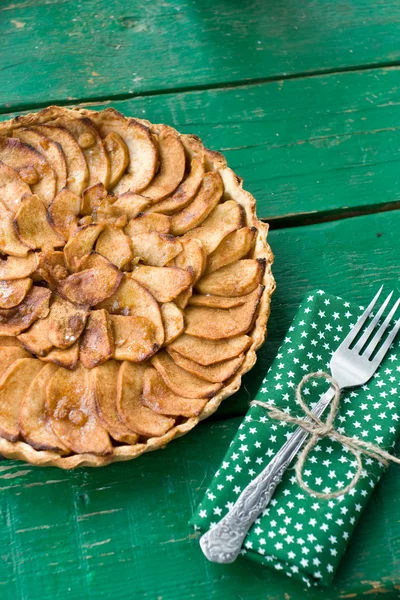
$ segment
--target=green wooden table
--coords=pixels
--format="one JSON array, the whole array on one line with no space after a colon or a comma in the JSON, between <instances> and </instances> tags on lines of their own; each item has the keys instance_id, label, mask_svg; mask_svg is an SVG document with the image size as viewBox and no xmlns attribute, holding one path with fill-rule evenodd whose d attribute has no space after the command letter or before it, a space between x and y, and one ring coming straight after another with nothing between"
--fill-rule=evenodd
<instances>
[{"instance_id":1,"label":"green wooden table","mask_svg":"<svg viewBox=\"0 0 400 600\"><path fill-rule=\"evenodd\" d=\"M165 0L161 2L124 0L12 0L0 2L0 109L3 117L55 103L66 105L114 106L124 113L174 125L179 131L199 134L210 148L221 150L257 199L259 216L271 223L270 242L276 257L274 272L277 281L267 341L251 374L245 377L241 391L226 402L210 420L163 451L99 470L63 471L37 468L4 459L0 464L0 600L188 600L302 600L350 598L400 598L400 470L394 466L386 473L362 518L331 590L304 590L300 584L241 559L227 567L206 562L187 523L221 459L306 290L316 286L359 302L366 302L378 282L399 290L400 260L400 44L400 3L393 1L333 0Z\"/></svg>"}]
</instances>

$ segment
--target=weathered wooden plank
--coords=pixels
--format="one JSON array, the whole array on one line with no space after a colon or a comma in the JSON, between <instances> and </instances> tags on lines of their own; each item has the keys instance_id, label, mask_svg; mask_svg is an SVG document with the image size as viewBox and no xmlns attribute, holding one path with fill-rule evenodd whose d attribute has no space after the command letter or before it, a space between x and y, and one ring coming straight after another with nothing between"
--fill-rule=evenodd
<instances>
[{"instance_id":1,"label":"weathered wooden plank","mask_svg":"<svg viewBox=\"0 0 400 600\"><path fill-rule=\"evenodd\" d=\"M53 600L66 597L71 600L130 599L196 600L237 598L249 600L294 598L304 600L355 598L367 593L367 598L393 598L400 585L400 537L396 516L400 509L400 476L395 467L385 476L366 511L351 543L332 590L305 589L297 582L242 559L231 565L215 565L207 562L201 553L196 538L187 523L219 464L240 422L238 418L223 422L202 424L190 437L177 440L164 451L145 456L137 460L97 470L83 470L66 473L53 469L28 468L17 462L2 462L0 473L0 494L2 558L0 562L0 592L2 600Z\"/></svg>"},{"instance_id":2,"label":"weathered wooden plank","mask_svg":"<svg viewBox=\"0 0 400 600\"><path fill-rule=\"evenodd\" d=\"M173 125L181 131L198 134L210 148L222 150L237 173L244 178L246 188L256 196L259 216L268 219L273 223L278 220L280 225L344 213L381 209L400 204L400 127L400 69L393 68L297 79L235 88L181 93L137 98L112 104L127 115L146 117L154 122L165 122Z\"/></svg>"},{"instance_id":3,"label":"weathered wooden plank","mask_svg":"<svg viewBox=\"0 0 400 600\"><path fill-rule=\"evenodd\" d=\"M15 0L1 5L0 32L2 43L1 103L3 107L24 107L50 99L60 102L75 99L102 99L146 92L222 84L321 71L353 68L360 65L395 64L399 60L400 6L396 1L371 3L366 0L352 0L339 4L324 0L307 0L298 5L292 3L257 0L247 1L245 11L241 3L233 4L224 0L203 0L199 3L180 0L129 2L93 0L86 1L58 0Z\"/></svg>"}]
</instances>

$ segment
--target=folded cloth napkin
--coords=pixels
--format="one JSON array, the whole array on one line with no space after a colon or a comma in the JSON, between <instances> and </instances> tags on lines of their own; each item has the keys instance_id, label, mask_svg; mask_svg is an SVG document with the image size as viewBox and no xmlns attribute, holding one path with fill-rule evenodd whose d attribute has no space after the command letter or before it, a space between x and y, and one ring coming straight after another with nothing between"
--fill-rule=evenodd
<instances>
[{"instance_id":1,"label":"folded cloth napkin","mask_svg":"<svg viewBox=\"0 0 400 600\"><path fill-rule=\"evenodd\" d=\"M358 519L383 471L384 465L373 459L363 455L363 471L360 480L349 493L330 500L316 498L301 489L298 484L292 467L287 470L269 505L249 531L242 550L245 557L284 572L289 576L300 579L308 585L315 583L330 584ZM291 414L303 417L295 400L295 389L305 374L320 371L329 371L330 358L364 309L319 290L309 294L303 301L283 343L256 396L257 400L268 402ZM268 417L266 409L257 405L251 406L191 522L197 530L205 531L224 516L247 484L265 467L293 431L294 426ZM400 431L400 343L397 339L389 351L378 371L368 384L342 393L334 428L341 433L371 442L390 452ZM346 447L328 438L322 438L308 456L303 473L305 483L314 490L328 492L342 489L354 476L357 464L354 457ZM327 382L311 379L303 388L303 396L312 406L327 387Z\"/></svg>"}]
</instances>

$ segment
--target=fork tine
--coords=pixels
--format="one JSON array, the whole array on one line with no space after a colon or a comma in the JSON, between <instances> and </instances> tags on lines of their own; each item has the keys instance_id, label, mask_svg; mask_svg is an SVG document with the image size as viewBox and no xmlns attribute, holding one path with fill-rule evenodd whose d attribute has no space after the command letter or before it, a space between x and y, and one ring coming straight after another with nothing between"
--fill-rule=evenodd
<instances>
[{"instance_id":1,"label":"fork tine","mask_svg":"<svg viewBox=\"0 0 400 600\"><path fill-rule=\"evenodd\" d=\"M369 344L366 349L361 355L369 358L375 349L377 345L381 339L384 333L389 326L391 321L397 310L400 304L400 297L393 307L383 323L379 328L375 335Z\"/></svg>"},{"instance_id":2,"label":"fork tine","mask_svg":"<svg viewBox=\"0 0 400 600\"><path fill-rule=\"evenodd\" d=\"M383 289L383 284L375 296L357 322L343 341L340 347L343 348L349 347L361 329L365 322L369 316L373 308Z\"/></svg>"},{"instance_id":3,"label":"fork tine","mask_svg":"<svg viewBox=\"0 0 400 600\"><path fill-rule=\"evenodd\" d=\"M381 362L394 340L400 328L400 319L398 319L392 330L391 330L384 343L374 358L370 363L377 367Z\"/></svg>"},{"instance_id":4,"label":"fork tine","mask_svg":"<svg viewBox=\"0 0 400 600\"><path fill-rule=\"evenodd\" d=\"M363 333L358 342L354 345L354 350L360 352L363 347L373 332L376 326L383 314L393 294L393 290L385 300L379 310Z\"/></svg>"}]
</instances>

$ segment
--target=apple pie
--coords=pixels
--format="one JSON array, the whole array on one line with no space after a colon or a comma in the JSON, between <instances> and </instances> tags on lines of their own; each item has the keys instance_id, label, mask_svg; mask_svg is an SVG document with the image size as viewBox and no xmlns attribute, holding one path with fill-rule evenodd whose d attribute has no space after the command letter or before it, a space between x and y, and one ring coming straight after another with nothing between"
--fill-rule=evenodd
<instances>
[{"instance_id":1,"label":"apple pie","mask_svg":"<svg viewBox=\"0 0 400 600\"><path fill-rule=\"evenodd\" d=\"M181 135L170 126L127 117L111 108L95 111L51 107L0 123L0 454L38 464L62 467L97 466L128 459L163 446L189 430L216 410L222 400L239 390L242 375L252 367L265 336L274 282L271 272L272 255L266 240L267 226L256 218L254 198L246 191L221 154L206 149L196 135Z\"/></svg>"}]
</instances>

